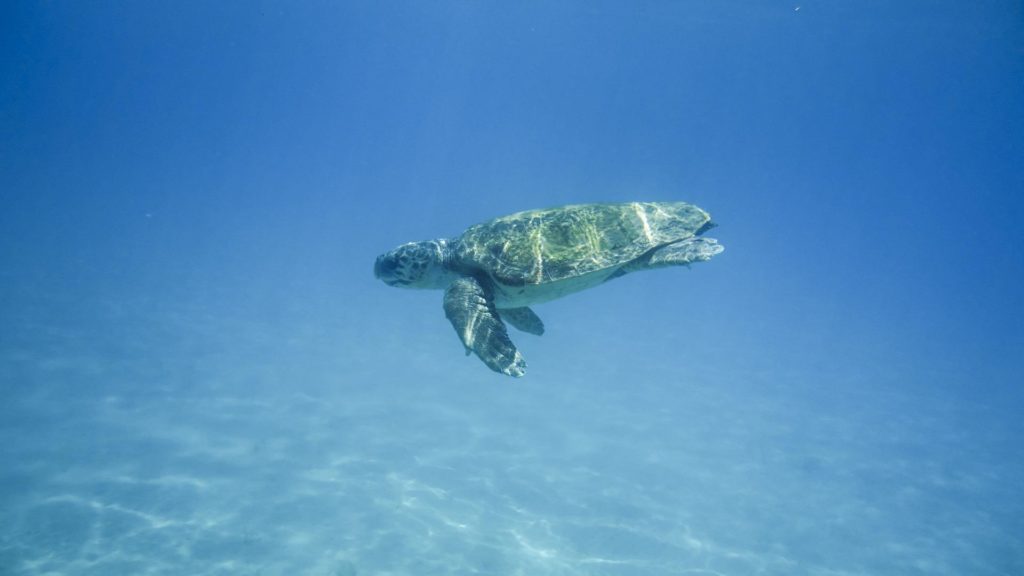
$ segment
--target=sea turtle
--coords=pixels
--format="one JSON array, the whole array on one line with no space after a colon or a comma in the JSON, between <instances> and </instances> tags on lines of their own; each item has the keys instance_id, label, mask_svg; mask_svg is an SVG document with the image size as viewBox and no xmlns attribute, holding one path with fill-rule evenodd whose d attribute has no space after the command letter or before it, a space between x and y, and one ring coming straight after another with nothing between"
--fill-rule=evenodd
<instances>
[{"instance_id":1,"label":"sea turtle","mask_svg":"<svg viewBox=\"0 0 1024 576\"><path fill-rule=\"evenodd\" d=\"M469 354L472 350L491 370L515 377L523 376L527 364L507 334L503 320L520 330L540 336L544 330L542 322L528 306L565 296L635 271L707 261L724 249L715 239L700 237L714 226L707 211L684 202L633 202L577 205L520 212L469 227L460 237L407 243L376 258L374 275L389 285L412 288L445 289L444 310Z\"/></svg>"}]
</instances>

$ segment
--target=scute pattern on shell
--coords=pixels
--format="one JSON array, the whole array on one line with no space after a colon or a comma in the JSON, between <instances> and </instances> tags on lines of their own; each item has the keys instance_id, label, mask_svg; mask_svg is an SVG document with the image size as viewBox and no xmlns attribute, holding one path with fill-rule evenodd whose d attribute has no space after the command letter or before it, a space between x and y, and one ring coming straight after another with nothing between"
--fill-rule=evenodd
<instances>
[{"instance_id":1,"label":"scute pattern on shell","mask_svg":"<svg viewBox=\"0 0 1024 576\"><path fill-rule=\"evenodd\" d=\"M465 266L488 272L500 282L517 285L549 283L624 264L643 255L653 248L691 237L709 221L709 215L696 206L681 202L632 202L615 204L587 204L521 212L472 226L458 240L455 247L457 260Z\"/></svg>"}]
</instances>

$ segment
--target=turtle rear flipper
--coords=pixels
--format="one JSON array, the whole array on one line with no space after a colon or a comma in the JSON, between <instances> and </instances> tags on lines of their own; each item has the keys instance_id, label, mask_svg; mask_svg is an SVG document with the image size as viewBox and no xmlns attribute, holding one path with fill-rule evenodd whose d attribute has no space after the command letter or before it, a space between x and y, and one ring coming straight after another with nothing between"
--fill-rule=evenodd
<instances>
[{"instance_id":1,"label":"turtle rear flipper","mask_svg":"<svg viewBox=\"0 0 1024 576\"><path fill-rule=\"evenodd\" d=\"M544 334L544 325L540 318L528 307L520 307L501 309L499 313L500 317L516 328L521 331L540 336Z\"/></svg>"},{"instance_id":2,"label":"turtle rear flipper","mask_svg":"<svg viewBox=\"0 0 1024 576\"><path fill-rule=\"evenodd\" d=\"M609 280L620 277L628 273L670 266L684 266L689 267L690 263L710 260L714 256L723 251L724 247L718 244L717 240L709 238L692 237L685 240L655 248L640 258L623 266L606 279Z\"/></svg>"},{"instance_id":3,"label":"turtle rear flipper","mask_svg":"<svg viewBox=\"0 0 1024 576\"><path fill-rule=\"evenodd\" d=\"M491 370L515 377L524 376L526 363L508 336L506 329L497 312L490 294L478 281L470 277L456 279L447 289L444 298L444 307L446 315L466 348L467 354L472 350Z\"/></svg>"},{"instance_id":4,"label":"turtle rear flipper","mask_svg":"<svg viewBox=\"0 0 1024 576\"><path fill-rule=\"evenodd\" d=\"M642 267L647 269L681 265L688 266L692 263L707 261L725 249L713 238L694 237L682 241L667 245L653 251Z\"/></svg>"}]
</instances>

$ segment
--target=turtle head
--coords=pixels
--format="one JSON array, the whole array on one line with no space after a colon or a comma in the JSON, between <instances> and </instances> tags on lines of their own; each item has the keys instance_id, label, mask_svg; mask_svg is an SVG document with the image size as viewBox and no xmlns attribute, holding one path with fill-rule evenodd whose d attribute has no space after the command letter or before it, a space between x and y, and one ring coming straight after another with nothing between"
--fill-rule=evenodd
<instances>
[{"instance_id":1,"label":"turtle head","mask_svg":"<svg viewBox=\"0 0 1024 576\"><path fill-rule=\"evenodd\" d=\"M415 288L446 288L451 281L451 277L443 264L447 261L447 240L432 240L429 241L406 243L377 257L374 267L374 273L376 277L391 286Z\"/></svg>"}]
</instances>

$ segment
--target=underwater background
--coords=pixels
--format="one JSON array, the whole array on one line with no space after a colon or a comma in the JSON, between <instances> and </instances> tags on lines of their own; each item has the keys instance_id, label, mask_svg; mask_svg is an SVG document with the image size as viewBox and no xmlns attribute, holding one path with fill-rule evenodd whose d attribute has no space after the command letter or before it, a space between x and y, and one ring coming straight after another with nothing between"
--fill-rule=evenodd
<instances>
[{"instance_id":1,"label":"underwater background","mask_svg":"<svg viewBox=\"0 0 1024 576\"><path fill-rule=\"evenodd\" d=\"M4 2L0 18L0 575L879 575L1024 575L1024 6L1015 1L373 2L55 2ZM575 203L688 200L712 213L725 252L704 264L635 274L535 309L548 326L543 337L512 332L530 367L522 380L494 374L464 351L441 309L442 292L391 289L372 277L373 258L403 242L458 235L466 226L519 210Z\"/></svg>"}]
</instances>

